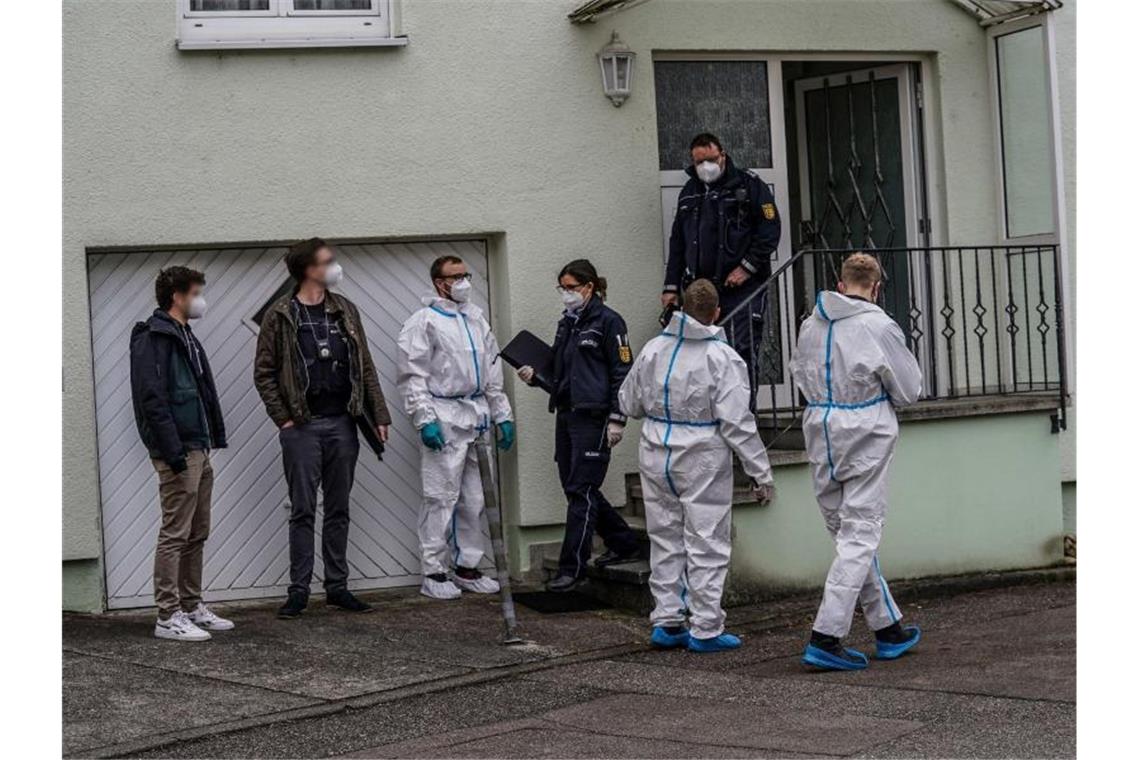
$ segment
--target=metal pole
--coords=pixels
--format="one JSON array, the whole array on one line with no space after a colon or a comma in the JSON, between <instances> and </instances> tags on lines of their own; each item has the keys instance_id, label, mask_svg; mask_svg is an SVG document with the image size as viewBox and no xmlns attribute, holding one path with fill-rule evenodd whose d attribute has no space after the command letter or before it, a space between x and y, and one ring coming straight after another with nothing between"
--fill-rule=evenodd
<instances>
[{"instance_id":1,"label":"metal pole","mask_svg":"<svg viewBox=\"0 0 1140 760\"><path fill-rule=\"evenodd\" d=\"M499 501L494 484L490 445L483 437L476 441L477 457L484 495L485 512L491 537L496 574L500 589L500 596L505 629L502 641L504 645L520 644L524 642L517 632L517 621L511 589L506 547L506 538Z\"/></svg>"}]
</instances>

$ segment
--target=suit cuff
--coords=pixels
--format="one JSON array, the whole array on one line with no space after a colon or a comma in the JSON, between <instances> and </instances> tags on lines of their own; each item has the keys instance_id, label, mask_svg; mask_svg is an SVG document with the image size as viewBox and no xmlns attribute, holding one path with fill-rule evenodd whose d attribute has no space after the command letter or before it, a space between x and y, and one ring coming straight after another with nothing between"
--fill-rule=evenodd
<instances>
[{"instance_id":1,"label":"suit cuff","mask_svg":"<svg viewBox=\"0 0 1140 760\"><path fill-rule=\"evenodd\" d=\"M663 286L662 292L667 293L674 293L679 292L680 289L678 285L674 284L667 284Z\"/></svg>"},{"instance_id":2,"label":"suit cuff","mask_svg":"<svg viewBox=\"0 0 1140 760\"><path fill-rule=\"evenodd\" d=\"M740 265L747 271L751 274L756 274L758 268L746 257L741 259Z\"/></svg>"},{"instance_id":3,"label":"suit cuff","mask_svg":"<svg viewBox=\"0 0 1140 760\"><path fill-rule=\"evenodd\" d=\"M614 412L609 415L608 420L622 425L626 425L627 417L619 412Z\"/></svg>"}]
</instances>

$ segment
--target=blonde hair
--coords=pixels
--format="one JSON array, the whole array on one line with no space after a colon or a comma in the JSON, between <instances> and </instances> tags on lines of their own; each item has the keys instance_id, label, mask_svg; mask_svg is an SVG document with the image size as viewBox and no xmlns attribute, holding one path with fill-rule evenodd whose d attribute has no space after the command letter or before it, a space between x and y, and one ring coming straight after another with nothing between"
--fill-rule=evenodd
<instances>
[{"instance_id":1,"label":"blonde hair","mask_svg":"<svg viewBox=\"0 0 1140 760\"><path fill-rule=\"evenodd\" d=\"M683 311L705 325L711 324L715 317L719 304L719 298L716 288L710 280L702 278L694 281L685 289L683 297Z\"/></svg>"},{"instance_id":2,"label":"blonde hair","mask_svg":"<svg viewBox=\"0 0 1140 760\"><path fill-rule=\"evenodd\" d=\"M879 262L872 256L862 252L850 254L843 262L841 272L841 279L846 285L862 288L869 288L882 280L882 272Z\"/></svg>"}]
</instances>

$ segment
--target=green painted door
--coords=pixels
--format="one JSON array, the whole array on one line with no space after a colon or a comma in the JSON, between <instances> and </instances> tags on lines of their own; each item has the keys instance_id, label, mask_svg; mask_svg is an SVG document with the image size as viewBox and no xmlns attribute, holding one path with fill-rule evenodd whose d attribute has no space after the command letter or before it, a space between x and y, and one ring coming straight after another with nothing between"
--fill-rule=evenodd
<instances>
[{"instance_id":1,"label":"green painted door","mask_svg":"<svg viewBox=\"0 0 1140 760\"><path fill-rule=\"evenodd\" d=\"M915 225L913 127L908 69L904 64L835 74L796 81L800 143L800 175L804 222L801 246L815 249L881 251L878 255L884 270L883 308L907 331L911 292L907 252L883 250L910 246ZM843 253L814 257L816 289L834 287Z\"/></svg>"}]
</instances>

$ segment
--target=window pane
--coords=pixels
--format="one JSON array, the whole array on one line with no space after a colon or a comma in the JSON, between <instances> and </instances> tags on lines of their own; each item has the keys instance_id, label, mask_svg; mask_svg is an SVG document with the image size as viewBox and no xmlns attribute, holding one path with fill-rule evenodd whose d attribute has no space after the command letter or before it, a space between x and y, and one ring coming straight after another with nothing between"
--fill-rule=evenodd
<instances>
[{"instance_id":1,"label":"window pane","mask_svg":"<svg viewBox=\"0 0 1140 760\"><path fill-rule=\"evenodd\" d=\"M1007 236L1012 237L1051 233L1055 231L1053 215L1053 162L1050 134L1049 100L1043 31L1039 26L996 38L998 73Z\"/></svg>"},{"instance_id":2,"label":"window pane","mask_svg":"<svg viewBox=\"0 0 1140 760\"><path fill-rule=\"evenodd\" d=\"M658 61L654 63L660 168L664 170L682 169L690 163L689 144L693 136L701 132L711 132L718 136L738 167L769 168L772 164L767 68L764 61Z\"/></svg>"},{"instance_id":3,"label":"window pane","mask_svg":"<svg viewBox=\"0 0 1140 760\"><path fill-rule=\"evenodd\" d=\"M229 12L252 11L268 11L270 6L270 0L191 0L189 9L193 12Z\"/></svg>"},{"instance_id":4,"label":"window pane","mask_svg":"<svg viewBox=\"0 0 1140 760\"><path fill-rule=\"evenodd\" d=\"M294 10L299 11L349 11L354 10L367 11L372 9L372 0L294 0Z\"/></svg>"}]
</instances>

